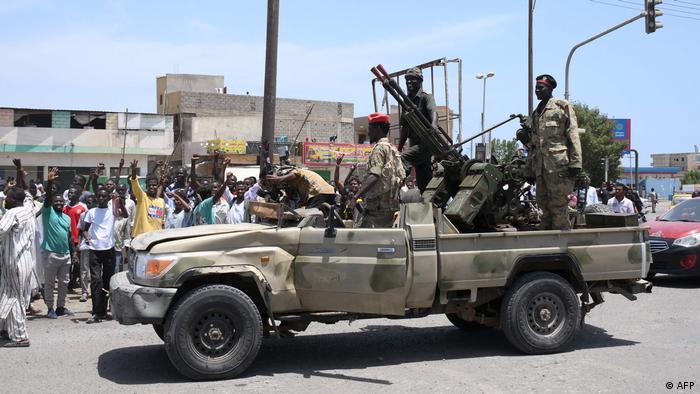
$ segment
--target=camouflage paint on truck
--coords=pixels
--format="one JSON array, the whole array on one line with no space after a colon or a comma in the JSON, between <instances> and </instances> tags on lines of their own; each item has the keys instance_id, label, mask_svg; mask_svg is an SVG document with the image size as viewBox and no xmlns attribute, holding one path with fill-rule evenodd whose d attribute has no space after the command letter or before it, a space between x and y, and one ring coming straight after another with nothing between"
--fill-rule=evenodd
<instances>
[{"instance_id":1,"label":"camouflage paint on truck","mask_svg":"<svg viewBox=\"0 0 700 394\"><path fill-rule=\"evenodd\" d=\"M586 282L644 277L650 261L646 230L639 228L613 228L564 231L503 232L468 234L458 234L444 216L434 225L435 210L428 204L404 204L400 218L402 228L382 229L354 229L338 228L335 238L324 237L325 229L317 227L278 228L253 224L204 226L155 232L136 237L131 247L142 255L147 252L150 256L173 255L178 257L177 263L160 278L149 280L133 280L138 285L166 288L178 288L190 280L208 275L241 274L254 278L261 294L269 297L269 304L274 314L329 311L404 316L406 309L432 307L438 291L440 304L447 304L450 292L469 291L470 302L476 302L480 289L504 287L520 262L546 255L568 256Z\"/></svg>"}]
</instances>

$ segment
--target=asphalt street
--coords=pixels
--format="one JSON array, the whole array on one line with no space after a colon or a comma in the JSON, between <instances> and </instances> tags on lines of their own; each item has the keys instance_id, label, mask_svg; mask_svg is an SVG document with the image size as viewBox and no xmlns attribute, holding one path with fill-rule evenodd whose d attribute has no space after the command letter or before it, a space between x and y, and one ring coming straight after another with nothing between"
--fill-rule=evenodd
<instances>
[{"instance_id":1,"label":"asphalt street","mask_svg":"<svg viewBox=\"0 0 700 394\"><path fill-rule=\"evenodd\" d=\"M563 354L536 356L523 355L510 346L501 331L489 329L470 333L455 328L442 315L412 320L367 320L332 325L314 324L294 338L265 340L258 359L244 375L235 380L214 382L192 382L182 378L170 364L163 345L150 326L122 326L113 321L87 325L89 303L77 303L77 295L70 295L70 306L77 312L74 317L53 320L31 316L29 324L31 348L0 349L0 392L23 393L44 391L59 392L238 392L557 392L690 392L700 390L700 363L697 358L700 353L700 279L661 277L656 278L653 294L643 294L633 303L618 295L606 295L606 302L592 310L579 334L574 350ZM675 389L680 382L695 382L693 389ZM669 381L675 386L671 391L665 387Z\"/></svg>"}]
</instances>

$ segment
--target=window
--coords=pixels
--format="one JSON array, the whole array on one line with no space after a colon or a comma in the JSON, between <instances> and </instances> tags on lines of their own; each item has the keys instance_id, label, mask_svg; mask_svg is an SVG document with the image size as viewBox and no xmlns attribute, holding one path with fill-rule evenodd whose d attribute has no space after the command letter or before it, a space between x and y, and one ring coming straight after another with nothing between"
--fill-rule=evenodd
<instances>
[{"instance_id":1,"label":"window","mask_svg":"<svg viewBox=\"0 0 700 394\"><path fill-rule=\"evenodd\" d=\"M70 124L70 128L85 129L106 129L106 115L107 114L103 113L72 112L71 115Z\"/></svg>"},{"instance_id":2,"label":"window","mask_svg":"<svg viewBox=\"0 0 700 394\"><path fill-rule=\"evenodd\" d=\"M14 127L44 127L48 128L52 127L52 115L51 111L29 111L15 110L15 114Z\"/></svg>"},{"instance_id":3,"label":"window","mask_svg":"<svg viewBox=\"0 0 700 394\"><path fill-rule=\"evenodd\" d=\"M159 105L163 105L163 96L164 95L160 94L159 99Z\"/></svg>"}]
</instances>

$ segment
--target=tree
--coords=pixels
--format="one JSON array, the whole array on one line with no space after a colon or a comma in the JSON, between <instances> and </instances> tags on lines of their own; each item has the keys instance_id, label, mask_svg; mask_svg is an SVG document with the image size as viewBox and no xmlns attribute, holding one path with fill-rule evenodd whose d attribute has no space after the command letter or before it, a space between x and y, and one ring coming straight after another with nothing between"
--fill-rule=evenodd
<instances>
[{"instance_id":1,"label":"tree","mask_svg":"<svg viewBox=\"0 0 700 394\"><path fill-rule=\"evenodd\" d=\"M682 179L681 183L686 185L691 184L700 184L700 171L695 170L691 170L686 173Z\"/></svg>"},{"instance_id":2,"label":"tree","mask_svg":"<svg viewBox=\"0 0 700 394\"><path fill-rule=\"evenodd\" d=\"M499 163L505 163L510 162L512 158L516 155L519 147L516 137L511 140L507 140L493 139L491 142L491 154L495 156Z\"/></svg>"},{"instance_id":3,"label":"tree","mask_svg":"<svg viewBox=\"0 0 700 394\"><path fill-rule=\"evenodd\" d=\"M624 142L612 141L613 131L612 125L605 114L601 114L600 109L590 107L584 104L576 103L574 107L578 123L578 127L585 129L585 133L580 134L582 152L583 170L588 174L591 179L591 184L598 187L604 180L605 166L603 162L605 157L609 157L608 172L608 180L613 181L617 180L620 174L620 164L625 146Z\"/></svg>"}]
</instances>

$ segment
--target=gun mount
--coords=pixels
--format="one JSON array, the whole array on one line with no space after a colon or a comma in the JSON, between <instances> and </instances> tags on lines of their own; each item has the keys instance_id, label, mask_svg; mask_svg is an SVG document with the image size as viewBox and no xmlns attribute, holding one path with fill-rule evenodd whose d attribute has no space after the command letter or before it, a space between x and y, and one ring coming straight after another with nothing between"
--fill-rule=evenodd
<instances>
[{"instance_id":1,"label":"gun mount","mask_svg":"<svg viewBox=\"0 0 700 394\"><path fill-rule=\"evenodd\" d=\"M385 89L397 102L402 110L405 123L415 132L430 151L435 161L439 163L443 170L436 171L422 196L424 200L432 202L436 207L443 208L446 217L462 232L489 231L500 225L509 225L519 228L537 221L537 215L531 200L523 171L525 164L524 158L515 157L509 163L499 164L492 160L486 163L471 159L460 152L460 146L517 118L527 134L527 117L520 115L512 115L507 119L494 125L459 143L453 144L449 135L442 129L434 126L425 117L381 64L370 69Z\"/></svg>"}]
</instances>

